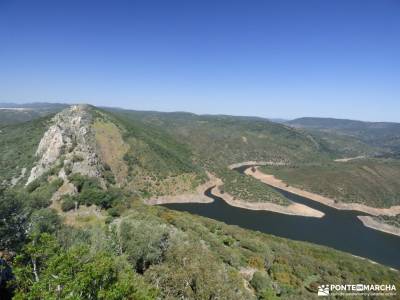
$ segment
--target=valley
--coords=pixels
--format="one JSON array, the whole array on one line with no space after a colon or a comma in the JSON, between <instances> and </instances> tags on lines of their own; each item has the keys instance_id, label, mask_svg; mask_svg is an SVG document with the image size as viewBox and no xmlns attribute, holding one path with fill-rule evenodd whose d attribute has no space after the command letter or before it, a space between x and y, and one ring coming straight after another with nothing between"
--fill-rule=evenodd
<instances>
[{"instance_id":1,"label":"valley","mask_svg":"<svg viewBox=\"0 0 400 300\"><path fill-rule=\"evenodd\" d=\"M362 213L355 211L343 211L332 208L306 198L283 191L280 192L293 201L311 207L324 214L323 218L314 218L284 214L266 210L254 210L233 206L217 195L210 189L205 193L215 201L211 203L205 203L165 204L164 206L175 210L188 212L220 221L232 225L236 225L241 227L295 240L305 241L331 247L367 259L387 265L398 270L400 266L398 258L398 250L400 246L400 237L395 235L368 228L361 223L359 218Z\"/></svg>"},{"instance_id":2,"label":"valley","mask_svg":"<svg viewBox=\"0 0 400 300\"><path fill-rule=\"evenodd\" d=\"M399 284L398 261L399 237L365 227L358 217L373 217L375 222L384 222L389 226L397 226L399 198L397 173L400 167L395 158L369 157L371 153L328 148L317 134L260 118L132 111L81 105L75 105L43 116L31 114L32 119L0 125L0 184L0 215L6 222L0 223L2 257L6 257L15 275L13 292L20 297L24 295L50 297L58 285L63 286L62 296L82 289L74 278L87 278L88 282L94 282L93 268L100 264L99 274L107 283L106 295L126 295L134 293L138 299L174 298L269 299L291 298L308 299L315 297L318 285L328 282L343 283L347 281L381 281ZM341 177L354 188L334 189L342 184ZM343 162L335 160L357 156L369 156L364 158ZM265 174L276 175L275 181L265 181ZM51 275L62 270L64 276L56 280ZM313 195L333 198L328 201L318 201Z\"/></svg>"}]
</instances>

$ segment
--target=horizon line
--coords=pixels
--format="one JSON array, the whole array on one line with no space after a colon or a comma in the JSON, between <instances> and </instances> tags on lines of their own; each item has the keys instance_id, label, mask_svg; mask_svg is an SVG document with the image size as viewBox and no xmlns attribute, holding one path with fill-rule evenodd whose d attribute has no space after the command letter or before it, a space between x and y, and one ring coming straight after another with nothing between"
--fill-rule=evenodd
<instances>
[{"instance_id":1,"label":"horizon line","mask_svg":"<svg viewBox=\"0 0 400 300\"><path fill-rule=\"evenodd\" d=\"M139 111L146 112L169 113L183 113L192 114L200 116L228 116L239 117L256 118L265 119L271 121L280 121L284 122L293 121L299 119L309 118L320 119L329 119L347 121L352 121L368 123L387 123L400 124L400 121L389 121L365 120L342 117L328 116L300 116L292 118L288 117L271 117L256 115L244 115L221 113L198 113L190 111L180 110L169 110L171 111L152 109L137 109L128 107L114 106L100 105L94 104L87 102L82 101L74 102L44 101L21 102L5 101L0 100L0 104L12 104L18 106L24 105L41 104L47 104L72 105L85 104L90 105L101 108L119 109L126 110ZM9 107L10 110L13 107ZM6 109L8 107L3 107Z\"/></svg>"}]
</instances>

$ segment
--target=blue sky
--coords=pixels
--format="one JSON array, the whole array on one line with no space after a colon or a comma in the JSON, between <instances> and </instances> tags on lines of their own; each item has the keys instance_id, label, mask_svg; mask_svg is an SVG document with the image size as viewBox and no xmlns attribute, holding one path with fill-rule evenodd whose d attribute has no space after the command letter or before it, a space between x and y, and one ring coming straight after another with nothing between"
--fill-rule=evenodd
<instances>
[{"instance_id":1,"label":"blue sky","mask_svg":"<svg viewBox=\"0 0 400 300\"><path fill-rule=\"evenodd\" d=\"M304 116L323 116L378 121L400 121L400 1L396 0L274 1L217 1L166 0L120 1L59 0L41 1L0 0L0 102L26 102L41 101L64 102L86 102L94 104L148 110L171 111L189 111L197 113L217 113L271 117L292 118Z\"/></svg>"}]
</instances>

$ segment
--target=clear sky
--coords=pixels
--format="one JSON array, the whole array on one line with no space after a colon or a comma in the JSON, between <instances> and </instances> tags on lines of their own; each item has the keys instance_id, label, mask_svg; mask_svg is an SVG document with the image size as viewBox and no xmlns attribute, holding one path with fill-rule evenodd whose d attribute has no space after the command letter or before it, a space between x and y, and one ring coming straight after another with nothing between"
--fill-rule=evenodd
<instances>
[{"instance_id":1,"label":"clear sky","mask_svg":"<svg viewBox=\"0 0 400 300\"><path fill-rule=\"evenodd\" d=\"M112 1L68 0L0 0L0 102L27 102L40 101L63 102L82 102L143 110L182 111L289 118L305 116L320 116L382 121L400 121L400 0L317 0L313 1L263 0L209 0Z\"/></svg>"}]
</instances>

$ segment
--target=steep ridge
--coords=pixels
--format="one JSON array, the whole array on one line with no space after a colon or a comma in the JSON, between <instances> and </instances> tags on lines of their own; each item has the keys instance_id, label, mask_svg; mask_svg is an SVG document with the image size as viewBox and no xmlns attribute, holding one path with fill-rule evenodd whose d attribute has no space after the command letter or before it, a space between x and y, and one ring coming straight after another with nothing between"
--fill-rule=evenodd
<instances>
[{"instance_id":1,"label":"steep ridge","mask_svg":"<svg viewBox=\"0 0 400 300\"><path fill-rule=\"evenodd\" d=\"M128 121L113 114L88 105L74 105L57 114L50 120L46 130L40 140L35 153L36 160L32 168L28 170L29 176L25 183L27 187L45 178L52 181L56 177L64 183L55 196L57 200L65 194L75 194L75 189L68 186L75 174L76 188L83 179L87 180L91 178L103 189L110 187L120 188L142 199L158 196L186 194L194 190L206 180L205 172L193 163L191 151L161 130L152 129L139 122Z\"/></svg>"},{"instance_id":2,"label":"steep ridge","mask_svg":"<svg viewBox=\"0 0 400 300\"><path fill-rule=\"evenodd\" d=\"M41 176L55 166L57 162L63 164L57 175L64 180L69 173L79 173L87 176L100 178L103 171L103 167L95 148L94 134L91 128L92 118L89 107L84 105L75 105L57 114L52 120L52 124L44 135L39 144L36 154L39 159L35 166L31 170L30 175L27 181L27 185Z\"/></svg>"}]
</instances>

